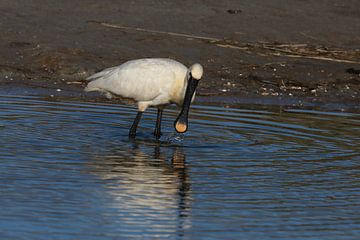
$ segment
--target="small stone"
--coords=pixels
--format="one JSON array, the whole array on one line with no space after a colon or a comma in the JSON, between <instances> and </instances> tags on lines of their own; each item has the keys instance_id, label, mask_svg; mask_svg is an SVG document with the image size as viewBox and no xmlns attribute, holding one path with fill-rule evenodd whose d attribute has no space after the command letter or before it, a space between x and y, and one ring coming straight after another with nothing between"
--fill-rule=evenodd
<instances>
[{"instance_id":1,"label":"small stone","mask_svg":"<svg viewBox=\"0 0 360 240\"><path fill-rule=\"evenodd\" d=\"M230 14L238 14L242 12L242 10L238 9L230 9L226 11Z\"/></svg>"}]
</instances>

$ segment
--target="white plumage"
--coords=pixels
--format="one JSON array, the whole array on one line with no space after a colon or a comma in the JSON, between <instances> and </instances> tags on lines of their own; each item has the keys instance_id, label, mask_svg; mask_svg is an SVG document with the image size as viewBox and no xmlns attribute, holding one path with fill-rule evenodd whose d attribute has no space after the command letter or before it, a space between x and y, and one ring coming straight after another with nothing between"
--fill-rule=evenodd
<instances>
[{"instance_id":1,"label":"white plumage","mask_svg":"<svg viewBox=\"0 0 360 240\"><path fill-rule=\"evenodd\" d=\"M104 92L108 98L114 95L135 100L137 102L139 112L143 112L150 106L154 106L162 110L164 106L174 103L179 106L183 104L188 82L190 75L192 79L198 80L202 77L203 69L200 64L194 64L189 69L181 63L174 60L162 58L149 58L129 61L119 66L108 68L87 78L90 81L85 89L86 92L95 91ZM191 97L193 101L194 93Z\"/></svg>"},{"instance_id":2,"label":"white plumage","mask_svg":"<svg viewBox=\"0 0 360 240\"><path fill-rule=\"evenodd\" d=\"M183 100L186 88L188 68L182 64L174 60L168 59L156 58L150 59L141 59L129 61L119 66L109 68L102 71L91 76L86 80L92 80L85 89L85 91L99 91L107 94L108 97L114 94L124 98L130 98L138 102L140 112L141 111L145 111L147 107L152 106L166 105L171 103L175 103L181 105Z\"/></svg>"}]
</instances>

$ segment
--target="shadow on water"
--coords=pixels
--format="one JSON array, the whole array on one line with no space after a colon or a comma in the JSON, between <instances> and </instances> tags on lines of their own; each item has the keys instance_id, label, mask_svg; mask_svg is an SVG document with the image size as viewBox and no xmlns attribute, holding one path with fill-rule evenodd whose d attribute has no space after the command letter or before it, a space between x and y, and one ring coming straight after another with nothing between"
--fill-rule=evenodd
<instances>
[{"instance_id":1,"label":"shadow on water","mask_svg":"<svg viewBox=\"0 0 360 240\"><path fill-rule=\"evenodd\" d=\"M0 239L74 239L137 239L142 238L175 239L357 239L360 233L360 194L360 114L348 112L327 112L287 108L247 108L242 106L229 108L193 105L191 113L189 131L184 137L174 135L173 124L177 111L171 108L164 115L162 141L155 141L152 135L156 111L147 111L140 124L137 140L130 141L126 135L135 113L129 106L100 103L49 101L34 97L0 96Z\"/></svg>"}]
</instances>

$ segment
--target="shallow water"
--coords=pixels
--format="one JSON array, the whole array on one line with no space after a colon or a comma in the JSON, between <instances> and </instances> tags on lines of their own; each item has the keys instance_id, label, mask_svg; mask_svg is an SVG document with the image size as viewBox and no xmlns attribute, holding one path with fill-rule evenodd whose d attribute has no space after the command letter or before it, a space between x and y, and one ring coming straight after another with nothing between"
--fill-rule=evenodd
<instances>
[{"instance_id":1,"label":"shallow water","mask_svg":"<svg viewBox=\"0 0 360 240\"><path fill-rule=\"evenodd\" d=\"M357 239L360 233L360 115L353 113L324 112L308 110L269 108L225 108L210 106L193 106L190 121L190 131L184 136L175 135L172 127L177 111L172 108L166 112L163 124L163 137L159 143L152 136L156 111L148 111L140 124L138 139L130 141L126 135L135 113L131 107L97 103L49 101L34 97L0 96L0 239L9 239L216 239Z\"/></svg>"}]
</instances>

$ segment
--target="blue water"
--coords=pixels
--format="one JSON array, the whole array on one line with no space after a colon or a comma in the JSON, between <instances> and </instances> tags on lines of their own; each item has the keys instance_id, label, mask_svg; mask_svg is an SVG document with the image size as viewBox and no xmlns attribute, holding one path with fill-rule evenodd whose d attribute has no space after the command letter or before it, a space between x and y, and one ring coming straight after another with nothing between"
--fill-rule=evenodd
<instances>
[{"instance_id":1,"label":"blue water","mask_svg":"<svg viewBox=\"0 0 360 240\"><path fill-rule=\"evenodd\" d=\"M174 133L173 124L177 111L174 107L166 111L163 124L163 135L159 143L152 136L156 115L154 110L146 112L141 120L137 140L128 140L127 133L136 112L133 108L123 105L74 101L53 101L34 97L0 96L0 239L343 239L359 239L360 229L360 114L346 112L326 112L310 110L249 107L245 106L226 108L203 105L194 105L191 111L189 132L182 137Z\"/></svg>"}]
</instances>

